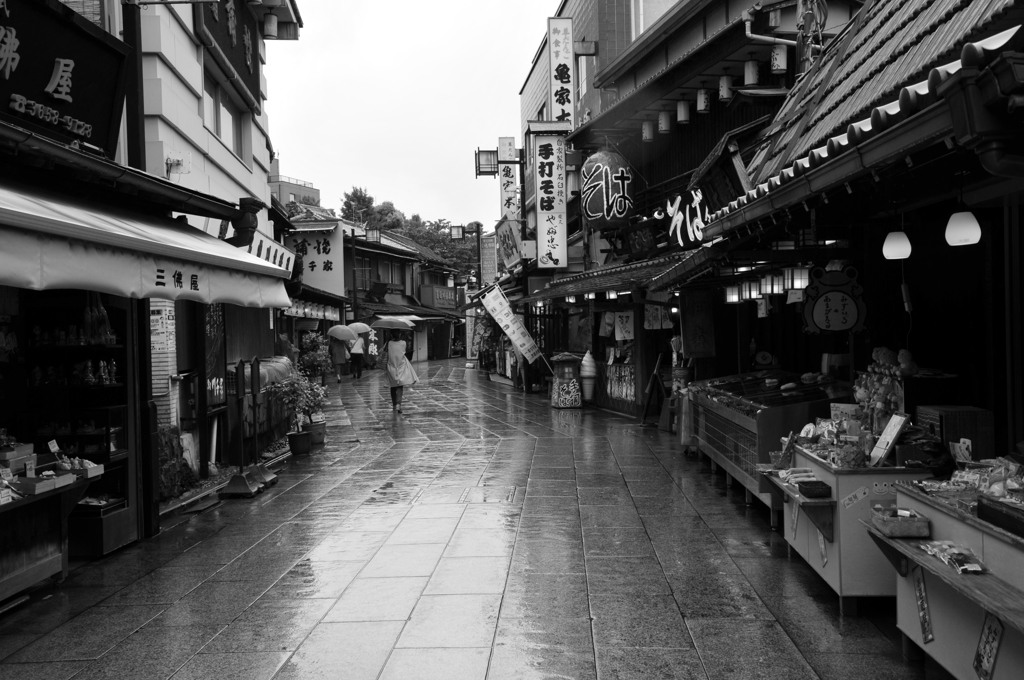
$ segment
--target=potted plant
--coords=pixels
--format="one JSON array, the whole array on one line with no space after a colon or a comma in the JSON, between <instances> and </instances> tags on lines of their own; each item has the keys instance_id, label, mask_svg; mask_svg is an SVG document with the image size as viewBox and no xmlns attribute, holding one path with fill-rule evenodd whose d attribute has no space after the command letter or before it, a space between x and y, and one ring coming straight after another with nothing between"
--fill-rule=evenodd
<instances>
[{"instance_id":1,"label":"potted plant","mask_svg":"<svg viewBox=\"0 0 1024 680\"><path fill-rule=\"evenodd\" d=\"M293 430L288 433L289 445L294 454L309 453L313 443L313 433L302 429L303 422L311 421L313 413L321 409L326 400L326 389L311 382L308 377L294 370L284 379L269 386L269 391L292 411Z\"/></svg>"},{"instance_id":2,"label":"potted plant","mask_svg":"<svg viewBox=\"0 0 1024 680\"><path fill-rule=\"evenodd\" d=\"M326 421L322 413L322 409L326 404L328 395L327 388L317 383L307 380L309 388L303 406L303 413L305 420L301 427L303 432L309 432L312 438L311 445L320 445L324 444L326 432ZM313 420L318 414L319 418Z\"/></svg>"},{"instance_id":3,"label":"potted plant","mask_svg":"<svg viewBox=\"0 0 1024 680\"><path fill-rule=\"evenodd\" d=\"M329 342L324 336L314 332L303 333L300 343L301 349L298 362L300 370L310 378L320 378L322 383L324 377L334 368L330 352Z\"/></svg>"}]
</instances>

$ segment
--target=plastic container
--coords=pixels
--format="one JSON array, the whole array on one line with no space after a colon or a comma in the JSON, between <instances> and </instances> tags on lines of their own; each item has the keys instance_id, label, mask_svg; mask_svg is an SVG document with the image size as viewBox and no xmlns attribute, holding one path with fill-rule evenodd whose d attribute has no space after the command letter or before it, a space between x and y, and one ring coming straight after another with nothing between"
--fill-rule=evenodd
<instances>
[{"instance_id":1,"label":"plastic container","mask_svg":"<svg viewBox=\"0 0 1024 680\"><path fill-rule=\"evenodd\" d=\"M832 490L830 485L821 481L815 481L811 482L799 482L797 485L800 492L805 498L829 498L832 494Z\"/></svg>"},{"instance_id":2,"label":"plastic container","mask_svg":"<svg viewBox=\"0 0 1024 680\"><path fill-rule=\"evenodd\" d=\"M884 536L895 538L926 538L930 536L930 522L927 517L917 514L914 510L912 516L906 517L898 515L896 510L872 510L872 523Z\"/></svg>"}]
</instances>

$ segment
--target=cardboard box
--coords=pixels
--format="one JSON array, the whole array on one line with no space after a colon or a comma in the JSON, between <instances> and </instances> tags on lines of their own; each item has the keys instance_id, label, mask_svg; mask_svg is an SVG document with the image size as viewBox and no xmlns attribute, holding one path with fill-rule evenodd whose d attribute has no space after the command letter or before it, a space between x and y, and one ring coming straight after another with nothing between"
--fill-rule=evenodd
<instances>
[{"instance_id":1,"label":"cardboard box","mask_svg":"<svg viewBox=\"0 0 1024 680\"><path fill-rule=\"evenodd\" d=\"M13 488L24 495L35 495L50 491L56 488L56 483L54 479L50 479L38 477L34 478L28 478L18 477L12 484Z\"/></svg>"},{"instance_id":2,"label":"cardboard box","mask_svg":"<svg viewBox=\"0 0 1024 680\"><path fill-rule=\"evenodd\" d=\"M32 454L34 450L34 444L18 444L12 447L8 446L0 447L0 461L20 458Z\"/></svg>"},{"instance_id":3,"label":"cardboard box","mask_svg":"<svg viewBox=\"0 0 1024 680\"><path fill-rule=\"evenodd\" d=\"M79 478L69 471L59 471L54 478L55 484L55 488L60 488L74 483Z\"/></svg>"},{"instance_id":4,"label":"cardboard box","mask_svg":"<svg viewBox=\"0 0 1024 680\"><path fill-rule=\"evenodd\" d=\"M78 468L68 471L81 478L91 478L101 476L104 472L104 464L99 464L88 468Z\"/></svg>"},{"instance_id":5,"label":"cardboard box","mask_svg":"<svg viewBox=\"0 0 1024 680\"><path fill-rule=\"evenodd\" d=\"M25 462L28 462L35 466L37 458L36 454L32 453L15 458L0 460L0 466L6 467L20 474L24 469Z\"/></svg>"}]
</instances>

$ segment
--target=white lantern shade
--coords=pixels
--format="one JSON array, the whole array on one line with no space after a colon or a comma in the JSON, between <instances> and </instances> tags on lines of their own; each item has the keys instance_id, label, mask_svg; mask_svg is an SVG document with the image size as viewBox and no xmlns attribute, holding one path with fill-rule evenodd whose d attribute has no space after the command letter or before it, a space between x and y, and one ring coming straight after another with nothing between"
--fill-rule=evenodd
<instances>
[{"instance_id":1,"label":"white lantern shade","mask_svg":"<svg viewBox=\"0 0 1024 680\"><path fill-rule=\"evenodd\" d=\"M276 39L278 35L278 18L274 13L269 13L264 16L263 33L263 37L266 39Z\"/></svg>"},{"instance_id":2,"label":"white lantern shade","mask_svg":"<svg viewBox=\"0 0 1024 680\"><path fill-rule=\"evenodd\" d=\"M975 216L969 211L953 212L948 221L945 233L945 239L950 246L957 246L977 244L981 238L981 228Z\"/></svg>"},{"instance_id":3,"label":"white lantern shade","mask_svg":"<svg viewBox=\"0 0 1024 680\"><path fill-rule=\"evenodd\" d=\"M642 142L652 142L655 134L654 129L654 122L648 120L642 122Z\"/></svg>"},{"instance_id":4,"label":"white lantern shade","mask_svg":"<svg viewBox=\"0 0 1024 680\"><path fill-rule=\"evenodd\" d=\"M729 304L736 304L740 302L740 286L727 286L725 289L725 302Z\"/></svg>"},{"instance_id":5,"label":"white lantern shade","mask_svg":"<svg viewBox=\"0 0 1024 680\"><path fill-rule=\"evenodd\" d=\"M759 62L756 60L748 60L744 65L744 85L749 86L755 86L759 84Z\"/></svg>"},{"instance_id":6,"label":"white lantern shade","mask_svg":"<svg viewBox=\"0 0 1024 680\"><path fill-rule=\"evenodd\" d=\"M700 88L697 93L697 113L708 113L710 110L710 93L708 89L704 88Z\"/></svg>"},{"instance_id":7,"label":"white lantern shade","mask_svg":"<svg viewBox=\"0 0 1024 680\"><path fill-rule=\"evenodd\" d=\"M786 73L788 69L788 49L786 45L777 44L772 47L771 60L771 72L777 75Z\"/></svg>"},{"instance_id":8,"label":"white lantern shade","mask_svg":"<svg viewBox=\"0 0 1024 680\"><path fill-rule=\"evenodd\" d=\"M784 290L804 290L809 284L809 269L805 267L794 267L792 268L787 268L783 270L784 285Z\"/></svg>"},{"instance_id":9,"label":"white lantern shade","mask_svg":"<svg viewBox=\"0 0 1024 680\"><path fill-rule=\"evenodd\" d=\"M688 124L690 121L690 101L682 100L677 103L677 122L680 124Z\"/></svg>"},{"instance_id":10,"label":"white lantern shade","mask_svg":"<svg viewBox=\"0 0 1024 680\"><path fill-rule=\"evenodd\" d=\"M719 99L722 101L730 101L733 96L733 76L729 75L722 75L719 79Z\"/></svg>"},{"instance_id":11,"label":"white lantern shade","mask_svg":"<svg viewBox=\"0 0 1024 680\"><path fill-rule=\"evenodd\" d=\"M613 300L613 299L617 299L618 295L616 291L606 291L606 299Z\"/></svg>"},{"instance_id":12,"label":"white lantern shade","mask_svg":"<svg viewBox=\"0 0 1024 680\"><path fill-rule=\"evenodd\" d=\"M761 295L778 295L784 293L784 277L780 274L768 274L761 278Z\"/></svg>"},{"instance_id":13,"label":"white lantern shade","mask_svg":"<svg viewBox=\"0 0 1024 680\"><path fill-rule=\"evenodd\" d=\"M911 243L904 231L894 231L887 235L883 244L883 256L887 259L906 259L910 257L912 249Z\"/></svg>"},{"instance_id":14,"label":"white lantern shade","mask_svg":"<svg viewBox=\"0 0 1024 680\"><path fill-rule=\"evenodd\" d=\"M760 281L744 281L740 287L740 296L742 300L752 300L761 297Z\"/></svg>"},{"instance_id":15,"label":"white lantern shade","mask_svg":"<svg viewBox=\"0 0 1024 680\"><path fill-rule=\"evenodd\" d=\"M670 133L672 129L671 120L671 111L661 111L658 116L658 132L662 134L666 134Z\"/></svg>"}]
</instances>

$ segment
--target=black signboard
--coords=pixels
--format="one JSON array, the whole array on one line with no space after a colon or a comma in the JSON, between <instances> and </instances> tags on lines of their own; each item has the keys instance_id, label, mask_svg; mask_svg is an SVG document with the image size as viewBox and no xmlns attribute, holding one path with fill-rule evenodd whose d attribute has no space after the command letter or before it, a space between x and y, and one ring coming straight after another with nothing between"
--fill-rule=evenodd
<instances>
[{"instance_id":1,"label":"black signboard","mask_svg":"<svg viewBox=\"0 0 1024 680\"><path fill-rule=\"evenodd\" d=\"M50 139L66 143L85 143L99 148L110 158L116 149L124 98L124 71L130 48L56 0L2 0L0 7L0 119Z\"/></svg>"},{"instance_id":2,"label":"black signboard","mask_svg":"<svg viewBox=\"0 0 1024 680\"><path fill-rule=\"evenodd\" d=\"M259 57L260 21L244 0L220 0L216 2L197 5L194 12L196 33L207 47L227 78L238 90L240 95L250 107L258 111L260 99L260 61Z\"/></svg>"}]
</instances>

